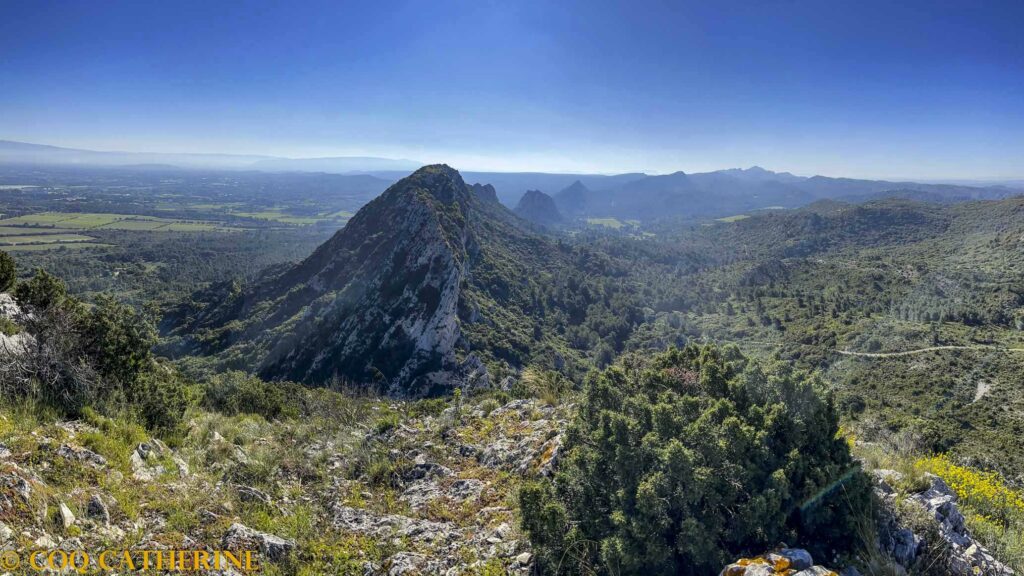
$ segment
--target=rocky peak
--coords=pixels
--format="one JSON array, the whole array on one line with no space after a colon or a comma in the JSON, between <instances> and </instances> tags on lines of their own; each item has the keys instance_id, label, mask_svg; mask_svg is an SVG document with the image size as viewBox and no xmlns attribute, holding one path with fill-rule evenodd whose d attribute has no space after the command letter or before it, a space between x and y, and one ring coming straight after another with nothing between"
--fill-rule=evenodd
<instances>
[{"instance_id":1,"label":"rocky peak","mask_svg":"<svg viewBox=\"0 0 1024 576\"><path fill-rule=\"evenodd\" d=\"M494 186L490 184L482 184L476 183L470 187L475 196L483 202L499 204L500 202L497 196Z\"/></svg>"},{"instance_id":2,"label":"rocky peak","mask_svg":"<svg viewBox=\"0 0 1024 576\"><path fill-rule=\"evenodd\" d=\"M556 203L559 209L564 213L573 216L577 216L583 214L586 210L592 193L580 180L576 180L569 186L559 192L556 196Z\"/></svg>"},{"instance_id":3,"label":"rocky peak","mask_svg":"<svg viewBox=\"0 0 1024 576\"><path fill-rule=\"evenodd\" d=\"M323 384L339 379L404 397L444 393L455 387L469 388L489 382L486 369L470 340L463 334L464 322L483 321L467 291L490 289L491 284L474 282L474 273L484 280L496 274L495 259L510 242L536 249L538 240L498 201L491 185L467 186L457 171L445 165L426 166L398 182L359 211L346 225L301 263L269 274L250 287L195 293L190 304L172 313L177 319L169 331L183 338L167 353L205 355L226 359L241 357L264 378ZM218 331L223 337L200 341L192 336L205 330Z\"/></svg>"},{"instance_id":4,"label":"rocky peak","mask_svg":"<svg viewBox=\"0 0 1024 576\"><path fill-rule=\"evenodd\" d=\"M547 226L555 225L562 221L562 217L552 197L538 190L528 190L520 200L515 209L516 214L525 219L535 223Z\"/></svg>"},{"instance_id":5,"label":"rocky peak","mask_svg":"<svg viewBox=\"0 0 1024 576\"><path fill-rule=\"evenodd\" d=\"M409 176L403 179L392 188L402 185L400 189L416 189L425 191L432 195L437 200L448 203L455 201L465 201L468 197L468 189L459 172L446 164L437 164L422 167Z\"/></svg>"}]
</instances>

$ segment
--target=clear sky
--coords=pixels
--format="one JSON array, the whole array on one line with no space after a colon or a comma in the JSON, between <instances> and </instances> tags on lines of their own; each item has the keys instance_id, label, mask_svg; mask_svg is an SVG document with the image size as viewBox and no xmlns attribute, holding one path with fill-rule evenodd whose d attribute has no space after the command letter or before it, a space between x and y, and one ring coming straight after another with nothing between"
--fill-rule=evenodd
<instances>
[{"instance_id":1,"label":"clear sky","mask_svg":"<svg viewBox=\"0 0 1024 576\"><path fill-rule=\"evenodd\" d=\"M63 2L0 0L0 138L83 148L132 151L265 153L290 156L373 155L445 162L466 169L621 172L699 171L756 164L797 173L867 177L960 178L1024 178L1024 1L858 0L603 2L599 0L515 1L230 1L212 0Z\"/></svg>"}]
</instances>

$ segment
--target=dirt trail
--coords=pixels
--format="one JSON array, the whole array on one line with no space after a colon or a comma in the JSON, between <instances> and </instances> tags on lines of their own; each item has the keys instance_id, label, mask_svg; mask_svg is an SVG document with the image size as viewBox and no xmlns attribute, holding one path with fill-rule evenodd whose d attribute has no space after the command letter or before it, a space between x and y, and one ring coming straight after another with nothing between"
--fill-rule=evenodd
<instances>
[{"instance_id":1,"label":"dirt trail","mask_svg":"<svg viewBox=\"0 0 1024 576\"><path fill-rule=\"evenodd\" d=\"M881 358L907 356L933 351L950 350L986 350L1010 352L1024 352L1024 348L1016 348L1002 347L990 345L945 345L943 346L935 346L896 352L858 352L846 350L836 350L839 354L851 356Z\"/></svg>"}]
</instances>

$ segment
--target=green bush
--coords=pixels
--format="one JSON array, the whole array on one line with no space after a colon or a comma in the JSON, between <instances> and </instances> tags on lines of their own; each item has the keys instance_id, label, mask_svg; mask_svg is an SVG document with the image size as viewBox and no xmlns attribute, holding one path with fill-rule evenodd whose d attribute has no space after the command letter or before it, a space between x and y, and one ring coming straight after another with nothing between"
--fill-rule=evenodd
<instances>
[{"instance_id":1,"label":"green bush","mask_svg":"<svg viewBox=\"0 0 1024 576\"><path fill-rule=\"evenodd\" d=\"M411 417L415 417L436 416L440 415L447 406L447 401L443 398L431 398L416 401L410 405L409 412Z\"/></svg>"},{"instance_id":2,"label":"green bush","mask_svg":"<svg viewBox=\"0 0 1024 576\"><path fill-rule=\"evenodd\" d=\"M13 336L21 332L21 327L7 317L0 317L0 334L7 336Z\"/></svg>"},{"instance_id":3,"label":"green bush","mask_svg":"<svg viewBox=\"0 0 1024 576\"><path fill-rule=\"evenodd\" d=\"M393 413L389 413L376 420L373 426L375 433L379 434L383 434L398 427L400 423L400 420L398 414Z\"/></svg>"},{"instance_id":4,"label":"green bush","mask_svg":"<svg viewBox=\"0 0 1024 576\"><path fill-rule=\"evenodd\" d=\"M852 459L845 441L837 438L837 420L833 406L818 393L816 379L781 364L766 366L745 361L735 350L690 346L651 357L627 356L620 363L588 379L576 420L566 433L562 462L553 483L528 483L519 493L523 528L530 537L541 568L552 573L649 574L713 574L738 554L762 551L783 541L821 552L849 548L857 515L869 504L869 484Z\"/></svg>"},{"instance_id":5,"label":"green bush","mask_svg":"<svg viewBox=\"0 0 1024 576\"><path fill-rule=\"evenodd\" d=\"M0 292L6 292L13 286L16 280L16 267L13 258L6 252L0 251Z\"/></svg>"},{"instance_id":6,"label":"green bush","mask_svg":"<svg viewBox=\"0 0 1024 576\"><path fill-rule=\"evenodd\" d=\"M181 433L186 411L197 403L198 395L193 387L184 382L174 373L163 375L153 372L147 372L140 377L129 401L138 408L142 420L149 429L160 431L167 435L175 435Z\"/></svg>"},{"instance_id":7,"label":"green bush","mask_svg":"<svg viewBox=\"0 0 1024 576\"><path fill-rule=\"evenodd\" d=\"M91 359L96 369L103 378L119 382L134 382L142 373L150 368L152 362L151 351L156 342L156 331L151 321L128 306L117 303L113 298L103 295L98 298L97 304L86 313L80 323L84 351Z\"/></svg>"},{"instance_id":8,"label":"green bush","mask_svg":"<svg viewBox=\"0 0 1024 576\"><path fill-rule=\"evenodd\" d=\"M41 311L63 302L67 295L66 287L58 278L39 268L30 280L18 283L14 293L15 299L22 305L29 305Z\"/></svg>"},{"instance_id":9,"label":"green bush","mask_svg":"<svg viewBox=\"0 0 1024 576\"><path fill-rule=\"evenodd\" d=\"M229 415L244 413L260 415L269 420L297 416L299 412L299 389L296 384L277 382L266 382L257 377L238 371L230 371L213 376L207 384L204 400L206 406Z\"/></svg>"}]
</instances>

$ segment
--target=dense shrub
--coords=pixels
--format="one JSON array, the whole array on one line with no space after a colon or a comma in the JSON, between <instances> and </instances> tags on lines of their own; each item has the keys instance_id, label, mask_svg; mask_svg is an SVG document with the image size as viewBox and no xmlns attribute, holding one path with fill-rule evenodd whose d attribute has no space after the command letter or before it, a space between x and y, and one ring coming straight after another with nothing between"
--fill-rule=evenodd
<instances>
[{"instance_id":1,"label":"dense shrub","mask_svg":"<svg viewBox=\"0 0 1024 576\"><path fill-rule=\"evenodd\" d=\"M14 285L16 278L16 268L15 263L8 253L0 251L0 292L6 292Z\"/></svg>"},{"instance_id":2,"label":"dense shrub","mask_svg":"<svg viewBox=\"0 0 1024 576\"><path fill-rule=\"evenodd\" d=\"M690 346L648 358L629 356L616 365L589 378L577 417L566 434L562 463L553 483L528 483L520 492L523 529L529 534L541 568L552 573L651 574L713 574L739 553L759 552L782 541L832 551L849 546L856 513L868 506L868 483L853 462L845 442L837 437L838 424L832 404L821 397L814 378L780 364L767 366L745 361L735 350Z\"/></svg>"},{"instance_id":3,"label":"dense shrub","mask_svg":"<svg viewBox=\"0 0 1024 576\"><path fill-rule=\"evenodd\" d=\"M153 323L130 307L117 303L114 299L107 296L99 296L96 305L86 312L82 320L82 344L85 352L92 360L97 370L102 377L118 382L132 382L151 365L151 350L156 342L156 331Z\"/></svg>"},{"instance_id":4,"label":"dense shrub","mask_svg":"<svg viewBox=\"0 0 1024 576\"><path fill-rule=\"evenodd\" d=\"M258 414L269 420L285 417L296 417L299 412L299 388L296 384L277 382L266 382L257 377L238 371L230 371L212 376L207 384L204 403L208 407L232 415L241 413Z\"/></svg>"},{"instance_id":5,"label":"dense shrub","mask_svg":"<svg viewBox=\"0 0 1024 576\"><path fill-rule=\"evenodd\" d=\"M57 278L40 268L30 280L17 284L14 295L19 304L30 306L39 310L45 310L63 302L67 294L66 286Z\"/></svg>"},{"instance_id":6,"label":"dense shrub","mask_svg":"<svg viewBox=\"0 0 1024 576\"><path fill-rule=\"evenodd\" d=\"M125 410L139 414L149 428L173 432L181 425L185 411L195 402L187 384L170 368L158 366L152 357L151 349L156 340L156 331L150 318L108 297L100 296L94 306L89 306L68 295L63 282L44 271L38 271L31 280L17 284L15 298L33 313L25 328L33 337L24 353L7 355L0 359L0 390L5 396L27 398L39 401L67 416L78 417L88 408L109 411Z\"/></svg>"},{"instance_id":7,"label":"dense shrub","mask_svg":"<svg viewBox=\"0 0 1024 576\"><path fill-rule=\"evenodd\" d=\"M180 432L184 421L184 414L188 409L196 404L199 396L194 387L181 380L176 373L170 372L162 375L154 371L147 371L140 375L136 384L132 389L133 393L128 400L138 411L142 421L150 429L161 431L169 435Z\"/></svg>"}]
</instances>

